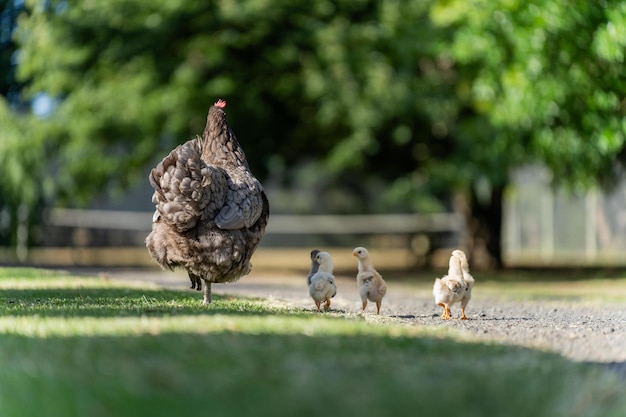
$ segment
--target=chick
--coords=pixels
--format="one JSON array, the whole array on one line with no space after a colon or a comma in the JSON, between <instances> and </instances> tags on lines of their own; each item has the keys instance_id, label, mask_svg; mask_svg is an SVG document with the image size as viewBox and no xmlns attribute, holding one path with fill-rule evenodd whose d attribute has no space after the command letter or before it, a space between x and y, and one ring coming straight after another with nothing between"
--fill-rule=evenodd
<instances>
[{"instance_id":1,"label":"chick","mask_svg":"<svg viewBox=\"0 0 626 417\"><path fill-rule=\"evenodd\" d=\"M461 300L466 295L467 285L463 278L463 273L460 258L452 254L449 261L449 266L448 275L441 278L436 278L433 287L433 294L435 298L435 303L443 308L443 312L441 318L447 320L451 318L450 307ZM463 313L461 319L466 319Z\"/></svg>"},{"instance_id":2,"label":"chick","mask_svg":"<svg viewBox=\"0 0 626 417\"><path fill-rule=\"evenodd\" d=\"M358 273L356 277L358 290L362 300L362 310L365 311L368 301L376 302L377 314L380 314L380 309L382 300L386 293L387 289L385 282L382 277L374 268L367 249L363 247L358 247L353 250L353 256L357 257L358 263Z\"/></svg>"},{"instance_id":3,"label":"chick","mask_svg":"<svg viewBox=\"0 0 626 417\"><path fill-rule=\"evenodd\" d=\"M312 276L319 270L319 264L315 259L317 254L321 252L319 251L321 250L315 249L310 252L311 264L310 271L307 277L307 285L310 285Z\"/></svg>"},{"instance_id":4,"label":"chick","mask_svg":"<svg viewBox=\"0 0 626 417\"><path fill-rule=\"evenodd\" d=\"M475 281L469 270L469 266L467 258L465 254L462 250L454 250L451 255L455 257L459 260L462 273L462 278L466 285L466 289L464 294L460 301L461 315L460 319L467 319L467 316L465 314L465 309L471 298L472 293L472 289L474 285Z\"/></svg>"},{"instance_id":5,"label":"chick","mask_svg":"<svg viewBox=\"0 0 626 417\"><path fill-rule=\"evenodd\" d=\"M331 302L330 299L336 295L337 290L334 276L333 275L333 264L332 259L327 252L318 252L314 257L312 261L318 264L318 271L316 272L310 277L309 292L315 303L318 312L320 312L320 306L323 301L324 303L324 310L329 311Z\"/></svg>"}]
</instances>

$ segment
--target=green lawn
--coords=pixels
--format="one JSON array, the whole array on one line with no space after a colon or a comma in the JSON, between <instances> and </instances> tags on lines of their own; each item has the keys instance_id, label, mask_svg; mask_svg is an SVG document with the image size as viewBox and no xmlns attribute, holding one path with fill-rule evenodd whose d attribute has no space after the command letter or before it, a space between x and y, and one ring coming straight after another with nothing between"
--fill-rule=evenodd
<instances>
[{"instance_id":1,"label":"green lawn","mask_svg":"<svg viewBox=\"0 0 626 417\"><path fill-rule=\"evenodd\" d=\"M198 416L421 416L585 416L626 416L626 381L598 367L575 363L552 354L515 347L468 342L466 337L457 339L454 333L438 334L431 329L366 321L355 315L327 314L270 306L262 300L219 297L209 307L201 307L195 293L134 286L99 279L69 276L38 269L0 269L0 417Z\"/></svg>"}]
</instances>

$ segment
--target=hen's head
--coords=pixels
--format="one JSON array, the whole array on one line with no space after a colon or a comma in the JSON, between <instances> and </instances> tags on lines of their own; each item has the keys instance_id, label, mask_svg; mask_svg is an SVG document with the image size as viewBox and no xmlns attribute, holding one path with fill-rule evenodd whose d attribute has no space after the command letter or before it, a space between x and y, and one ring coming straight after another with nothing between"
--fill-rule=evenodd
<instances>
[{"instance_id":1,"label":"hen's head","mask_svg":"<svg viewBox=\"0 0 626 417\"><path fill-rule=\"evenodd\" d=\"M362 247L358 247L354 249L352 255L358 258L359 259L364 259L368 257L368 252L366 248Z\"/></svg>"}]
</instances>

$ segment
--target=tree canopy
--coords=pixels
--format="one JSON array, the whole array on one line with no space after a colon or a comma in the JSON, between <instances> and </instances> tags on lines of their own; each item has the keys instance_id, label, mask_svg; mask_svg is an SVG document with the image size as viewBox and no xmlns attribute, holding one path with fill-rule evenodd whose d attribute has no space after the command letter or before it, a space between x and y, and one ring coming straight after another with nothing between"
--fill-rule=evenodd
<instances>
[{"instance_id":1,"label":"tree canopy","mask_svg":"<svg viewBox=\"0 0 626 417\"><path fill-rule=\"evenodd\" d=\"M431 11L432 21L455 32L449 49L464 79L460 84L462 95L478 113L486 115L495 128L513 140L505 146L547 165L556 179L576 187L586 187L595 183L599 177L608 179L615 174L616 160L622 159L626 127L626 69L623 64L626 47L626 4L619 1L565 1L561 0L531 1L453 1L437 1Z\"/></svg>"},{"instance_id":2,"label":"tree canopy","mask_svg":"<svg viewBox=\"0 0 626 417\"><path fill-rule=\"evenodd\" d=\"M202 131L208 107L219 97L229 101L229 119L242 142L255 173L262 177L286 172L306 160L321 161L322 171L364 195L360 210L441 210L452 190L471 190L483 185L503 187L512 168L535 160L548 166L557 178L578 186L587 186L598 178L614 176L624 155L626 7L618 0L593 1L441 0L274 1L256 0L186 1L176 0L46 1L28 1L13 36L19 48L17 75L27 100L46 98L53 108L39 115L20 113L0 99L0 147L1 201L4 206L83 203L104 190L119 190L144 177L146 167L178 144ZM383 198L366 198L371 179L386 184Z\"/></svg>"}]
</instances>

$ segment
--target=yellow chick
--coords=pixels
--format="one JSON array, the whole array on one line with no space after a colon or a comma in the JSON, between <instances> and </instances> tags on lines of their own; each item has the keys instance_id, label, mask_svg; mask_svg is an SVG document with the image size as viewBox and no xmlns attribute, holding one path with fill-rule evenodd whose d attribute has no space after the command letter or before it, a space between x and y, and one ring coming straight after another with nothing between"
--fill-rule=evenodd
<instances>
[{"instance_id":1,"label":"yellow chick","mask_svg":"<svg viewBox=\"0 0 626 417\"><path fill-rule=\"evenodd\" d=\"M335 280L333 273L333 260L327 252L319 252L313 256L315 257L311 260L319 265L318 270L310 277L309 292L315 303L318 312L320 312L320 306L323 301L325 303L324 310L329 311L331 302L330 299L336 295L337 290Z\"/></svg>"},{"instance_id":2,"label":"yellow chick","mask_svg":"<svg viewBox=\"0 0 626 417\"><path fill-rule=\"evenodd\" d=\"M455 257L459 260L462 273L462 278L466 285L466 290L463 296L460 301L461 315L460 319L467 319L465 313L465 309L471 298L472 293L472 289L474 285L475 281L469 270L469 264L467 258L465 254L462 250L454 250L451 255Z\"/></svg>"},{"instance_id":3,"label":"yellow chick","mask_svg":"<svg viewBox=\"0 0 626 417\"><path fill-rule=\"evenodd\" d=\"M380 309L382 300L386 293L387 289L385 282L380 274L374 268L367 249L363 247L358 247L353 250L353 256L357 257L358 263L358 273L356 277L357 285L362 302L362 310L365 311L368 301L376 302L377 314L380 314Z\"/></svg>"},{"instance_id":4,"label":"yellow chick","mask_svg":"<svg viewBox=\"0 0 626 417\"><path fill-rule=\"evenodd\" d=\"M441 278L436 278L433 287L433 294L435 298L435 303L443 308L442 319L447 320L451 318L451 314L450 307L461 300L466 295L467 285L463 278L463 273L460 259L453 253L450 258L448 274ZM461 318L464 319L464 313Z\"/></svg>"}]
</instances>

